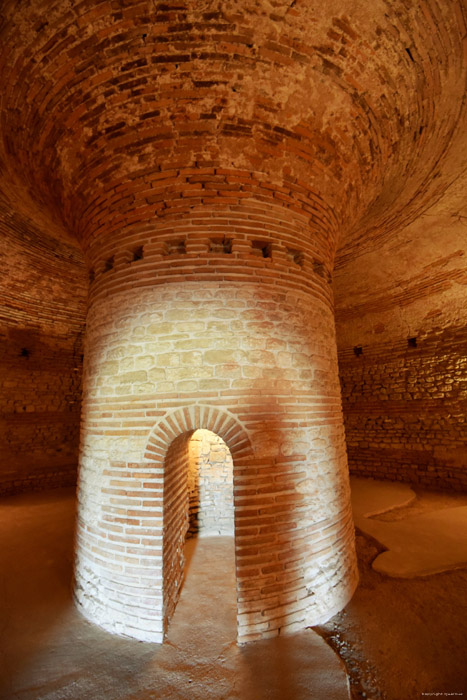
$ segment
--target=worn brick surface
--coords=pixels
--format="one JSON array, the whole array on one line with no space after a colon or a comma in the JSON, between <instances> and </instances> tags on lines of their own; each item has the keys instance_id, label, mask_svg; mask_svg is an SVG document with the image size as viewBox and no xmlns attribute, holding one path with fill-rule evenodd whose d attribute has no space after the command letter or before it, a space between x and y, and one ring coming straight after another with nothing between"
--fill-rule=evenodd
<instances>
[{"instance_id":1,"label":"worn brick surface","mask_svg":"<svg viewBox=\"0 0 467 700\"><path fill-rule=\"evenodd\" d=\"M0 258L2 262L2 274L7 281L2 287L2 305L0 313L0 423L1 445L0 493L6 494L75 483L78 457L79 424L86 287L86 274L81 252L70 237L55 238L56 231L49 220L49 235L44 235L38 224L37 211L33 208L34 218L26 213L13 215L8 210L9 201L0 196Z\"/></svg>"},{"instance_id":2,"label":"worn brick surface","mask_svg":"<svg viewBox=\"0 0 467 700\"><path fill-rule=\"evenodd\" d=\"M233 460L239 640L248 641L316 624L343 607L357 584L334 322L333 270L350 463L358 472L462 486L462 351L461 286L465 280L458 247L448 226L423 237L427 210L440 222L448 210L463 227L465 201L451 189L465 167L465 26L461 2L382 0L368 2L229 2L93 0L4 1L1 10L0 86L1 94L0 184L6 230L25 265L17 272L7 244L5 254L12 285L5 291L7 421L25 405L35 412L28 434L26 418L10 430L9 463L21 472L19 440L25 435L29 460L16 484L25 488L30 472L60 483L73 471L79 381L84 302L83 260L70 236L80 243L89 282L82 411L76 597L84 613L111 631L159 642L176 601L182 573L181 544L188 520L184 474L188 436L199 427L212 430L226 442ZM13 329L36 341L36 354L18 356ZM51 453L39 469L35 461L41 445ZM414 262L424 245L433 253ZM406 349L411 336L419 338L417 347ZM422 221L414 239L410 225ZM457 310L446 314L445 301Z\"/></svg>"},{"instance_id":3,"label":"worn brick surface","mask_svg":"<svg viewBox=\"0 0 467 700\"><path fill-rule=\"evenodd\" d=\"M171 613L169 601L176 597L180 579L181 543L178 523L172 539L168 530L179 512L184 532L188 526L188 495L186 479L187 437L174 459L172 441L200 426L212 430L225 441L233 457L233 471L240 641L323 619L347 600L356 582L333 320L328 280L289 261L293 281L296 265L303 275L311 275L308 292L285 290L286 264L268 261L269 281L255 281L256 254L243 257L242 275L253 262L251 280L218 280L218 270L214 265L211 279L178 281L161 283L156 273L146 275L130 291L118 291L118 281L129 274L126 266L101 273L116 289L102 294L102 285L91 302L88 318L85 368L80 487L78 594L86 613L111 630L132 632L139 624L114 591L115 579L149 598L161 566L160 554L126 558L106 548L108 523L118 527L122 538L152 531L158 553L164 545L165 608L159 610L158 624ZM164 536L159 511L150 505L170 497L172 505ZM160 639L160 628L150 628L150 618L140 632L146 639ZM155 478L154 489L143 490L141 471L147 474L146 486ZM154 425L161 437L147 442ZM127 263L132 268L146 264L145 259ZM315 274L322 293L313 294ZM91 582L96 592L91 598L86 591ZM120 475L124 474L126 487L122 491ZM186 467L178 478L177 464ZM234 253L214 254L216 260ZM183 411L172 419L174 409ZM157 256L153 266L162 264Z\"/></svg>"},{"instance_id":4,"label":"worn brick surface","mask_svg":"<svg viewBox=\"0 0 467 700\"><path fill-rule=\"evenodd\" d=\"M339 340L339 358L349 466L358 475L404 481L437 489L448 488L465 491L467 484L467 334L465 323L467 303L466 228L464 219L466 176L455 181L446 195L419 219L393 237L390 243L376 252L364 254L338 271L335 276L337 333ZM365 278L361 274L362 265L366 271Z\"/></svg>"},{"instance_id":5,"label":"worn brick surface","mask_svg":"<svg viewBox=\"0 0 467 700\"><path fill-rule=\"evenodd\" d=\"M209 431L197 430L191 437L189 447L188 487L189 507L189 529L186 537L200 536L234 535L233 473L233 467L232 458L226 444L215 434Z\"/></svg>"}]
</instances>

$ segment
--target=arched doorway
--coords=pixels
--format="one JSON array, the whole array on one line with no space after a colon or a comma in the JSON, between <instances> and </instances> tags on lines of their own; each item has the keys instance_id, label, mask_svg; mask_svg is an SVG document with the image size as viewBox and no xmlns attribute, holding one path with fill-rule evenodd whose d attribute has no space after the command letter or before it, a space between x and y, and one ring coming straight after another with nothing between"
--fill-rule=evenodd
<instances>
[{"instance_id":1,"label":"arched doorway","mask_svg":"<svg viewBox=\"0 0 467 700\"><path fill-rule=\"evenodd\" d=\"M344 477L334 470L332 459L344 469L345 463L339 456L343 437L339 427L288 423L284 414L276 410L273 419L261 420L272 406L252 405L248 411L234 413L222 408L197 404L164 412L148 407L146 417L157 416L157 421L131 462L113 458L90 464L82 474L75 595L81 610L104 628L145 641L162 643L165 629L176 604L183 573L183 546L189 525L187 504L180 495L186 482L188 439L199 427L211 430L224 440L232 454L235 510L235 569L237 642L242 643L297 631L328 619L346 604L358 579L353 567L353 528ZM281 443L277 436L297 434L296 439ZM324 485L334 484L331 496ZM166 536L171 527L173 536Z\"/></svg>"},{"instance_id":2,"label":"arched doorway","mask_svg":"<svg viewBox=\"0 0 467 700\"><path fill-rule=\"evenodd\" d=\"M157 539L161 555L161 575L158 583L162 596L160 611L163 633L167 630L170 619L175 609L183 581L185 540L190 528L189 509L189 479L190 449L195 462L205 462L192 482L205 477L208 471L217 471L216 479L231 479L230 494L230 524L225 520L220 532L225 532L228 527L233 534L234 525L233 518L234 485L237 472L242 472L254 457L248 433L238 419L227 412L208 406L194 406L186 409L178 409L167 414L154 427L148 440L145 457L158 485L156 495L162 506L162 522ZM209 532L220 509L227 503L228 489L225 489L217 507L210 508L204 503L202 515L204 534ZM209 453L217 451L227 451L230 457L230 464L209 466L205 457L209 444ZM196 513L199 526L200 513L196 500L200 497L207 502L212 495L212 490L196 495L193 487L192 508L193 520ZM206 442L197 440L198 430L208 431L212 437ZM192 533L197 529L193 521Z\"/></svg>"},{"instance_id":3,"label":"arched doorway","mask_svg":"<svg viewBox=\"0 0 467 700\"><path fill-rule=\"evenodd\" d=\"M164 463L163 512L163 609L164 631L167 629L181 593L185 571L185 540L200 537L206 538L223 536L234 537L233 463L229 448L219 435L207 429L199 429L195 431L188 431L176 438L169 447Z\"/></svg>"}]
</instances>

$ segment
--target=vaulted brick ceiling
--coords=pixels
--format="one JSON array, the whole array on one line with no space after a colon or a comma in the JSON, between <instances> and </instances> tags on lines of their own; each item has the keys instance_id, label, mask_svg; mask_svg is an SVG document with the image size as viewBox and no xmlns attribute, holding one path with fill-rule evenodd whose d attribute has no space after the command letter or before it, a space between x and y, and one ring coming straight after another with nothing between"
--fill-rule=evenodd
<instances>
[{"instance_id":1,"label":"vaulted brick ceiling","mask_svg":"<svg viewBox=\"0 0 467 700\"><path fill-rule=\"evenodd\" d=\"M448 149L459 130L465 81L462 41L465 31L461 3L346 0L326 3L303 0L262 2L199 0L160 2L36 0L4 0L1 25L0 88L2 95L0 160L2 173L0 187L14 210L25 208L29 198L68 231L89 245L100 233L107 237L120 228L135 230L141 222L184 211L205 200L274 197L278 203L309 215L311 230L325 232L333 249L339 240L342 260L352 256L356 243L360 248L390 235L440 195L457 173ZM193 169L214 168L218 179L199 183ZM232 170L245 172L245 178L232 177Z\"/></svg>"}]
</instances>

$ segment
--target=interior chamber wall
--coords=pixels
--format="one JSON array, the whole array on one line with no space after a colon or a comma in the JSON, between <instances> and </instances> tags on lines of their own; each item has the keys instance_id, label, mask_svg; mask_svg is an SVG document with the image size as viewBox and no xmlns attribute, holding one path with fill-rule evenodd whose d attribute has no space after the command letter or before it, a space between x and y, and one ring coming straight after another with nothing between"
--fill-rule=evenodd
<instances>
[{"instance_id":1,"label":"interior chamber wall","mask_svg":"<svg viewBox=\"0 0 467 700\"><path fill-rule=\"evenodd\" d=\"M164 477L171 469L167 454L175 438L200 428L210 429L226 442L233 459L238 623L238 641L243 642L303 628L324 621L347 603L357 582L353 532L339 382L330 275L332 246L327 236L310 233L308 218L270 202L250 202L208 211L194 207L188 217L156 222L159 228L145 239L138 235L138 255L129 256L131 245L125 233L108 241L107 258L93 261L97 274L91 286L87 328L81 444L76 598L84 613L107 629L150 641L162 641L164 630L164 569L163 565ZM226 231L222 239L211 231Z\"/></svg>"},{"instance_id":2,"label":"interior chamber wall","mask_svg":"<svg viewBox=\"0 0 467 700\"><path fill-rule=\"evenodd\" d=\"M251 446L248 456L236 461L235 448L221 431L216 431L231 449L234 466L239 641L275 634L282 628L296 629L320 622L345 604L357 583L343 431L337 373L332 312L320 303L310 306L310 299L245 285L193 283L182 288L172 285L115 296L93 306L89 314L85 404L82 433L78 531L77 598L80 608L92 619L110 630L152 641L163 641L162 590L163 462L172 440L188 428L183 424L170 434L157 464L146 451L150 432L170 411L208 405L235 418ZM207 420L202 424L191 423L189 427L213 429Z\"/></svg>"}]
</instances>

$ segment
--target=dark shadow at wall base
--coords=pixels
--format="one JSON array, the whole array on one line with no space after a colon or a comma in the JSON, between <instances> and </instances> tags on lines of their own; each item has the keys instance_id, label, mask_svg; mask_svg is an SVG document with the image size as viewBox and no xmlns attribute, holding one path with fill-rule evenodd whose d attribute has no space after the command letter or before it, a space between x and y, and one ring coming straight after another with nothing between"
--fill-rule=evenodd
<instances>
[{"instance_id":1,"label":"dark shadow at wall base","mask_svg":"<svg viewBox=\"0 0 467 700\"><path fill-rule=\"evenodd\" d=\"M18 477L6 480L0 482L0 497L5 496L10 496L23 493L29 493L69 487L76 487L77 481L77 465L75 463L53 471L41 474L36 474L32 473L25 477Z\"/></svg>"}]
</instances>

